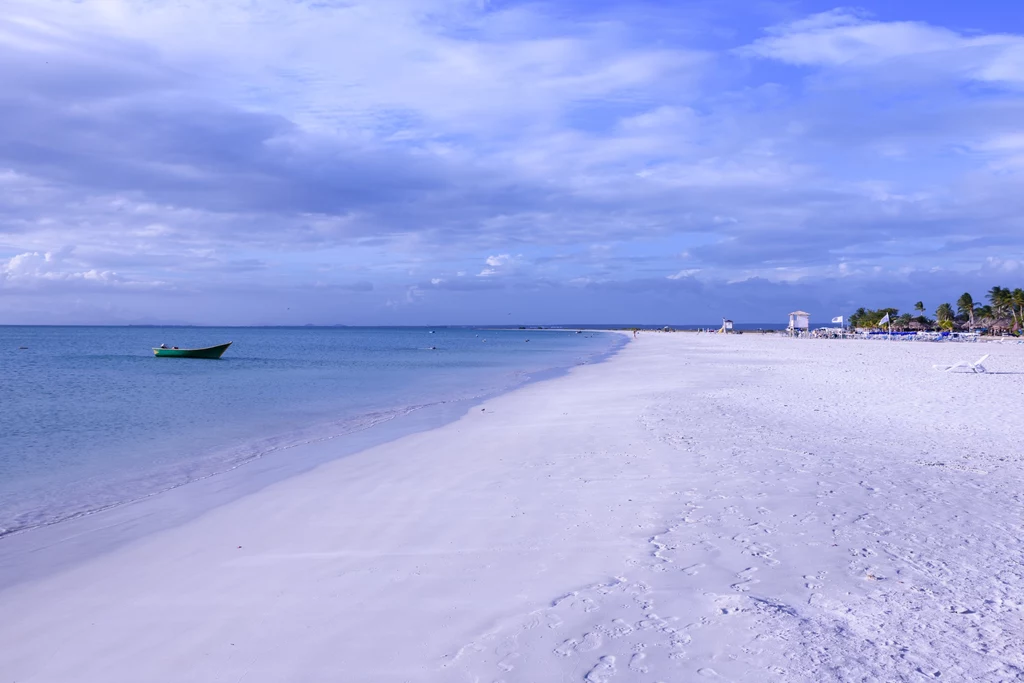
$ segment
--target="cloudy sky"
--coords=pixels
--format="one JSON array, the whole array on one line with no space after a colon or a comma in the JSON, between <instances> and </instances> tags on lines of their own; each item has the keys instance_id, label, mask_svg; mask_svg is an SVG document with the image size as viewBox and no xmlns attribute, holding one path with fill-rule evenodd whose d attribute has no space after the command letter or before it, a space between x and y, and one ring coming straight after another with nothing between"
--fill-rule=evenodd
<instances>
[{"instance_id":1,"label":"cloudy sky","mask_svg":"<svg viewBox=\"0 0 1024 683\"><path fill-rule=\"evenodd\" d=\"M797 307L824 319L863 306L938 304L970 289L980 299L991 285L1024 286L1024 18L1017 1L872 1L854 8L813 0L614 1L395 0L3 0L0 32L0 323L384 324L614 322L778 322Z\"/></svg>"}]
</instances>

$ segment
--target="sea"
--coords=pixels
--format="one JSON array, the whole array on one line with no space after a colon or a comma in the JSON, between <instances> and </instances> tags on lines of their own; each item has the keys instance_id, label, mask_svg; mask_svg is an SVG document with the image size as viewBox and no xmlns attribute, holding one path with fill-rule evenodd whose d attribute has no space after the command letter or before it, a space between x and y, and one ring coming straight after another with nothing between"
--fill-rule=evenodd
<instances>
[{"instance_id":1,"label":"sea","mask_svg":"<svg viewBox=\"0 0 1024 683\"><path fill-rule=\"evenodd\" d=\"M416 413L441 405L460 406L604 357L625 343L625 336L595 331L520 329L297 327L56 327L0 326L0 537L148 497L263 460L301 457L302 450L290 446L323 439L344 440L367 430L384 430ZM221 360L155 358L151 349L162 344L184 348L203 347L233 341Z\"/></svg>"}]
</instances>

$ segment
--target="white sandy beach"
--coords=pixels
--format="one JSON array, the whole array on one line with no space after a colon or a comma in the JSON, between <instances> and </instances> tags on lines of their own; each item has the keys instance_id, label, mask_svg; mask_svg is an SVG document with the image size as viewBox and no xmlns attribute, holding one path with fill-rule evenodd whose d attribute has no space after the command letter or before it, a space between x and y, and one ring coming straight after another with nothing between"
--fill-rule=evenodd
<instances>
[{"instance_id":1,"label":"white sandy beach","mask_svg":"<svg viewBox=\"0 0 1024 683\"><path fill-rule=\"evenodd\" d=\"M571 681L1024 681L1024 430L1020 419L1024 382L1024 346L797 340L766 337L647 333L605 363L578 367L564 377L533 384L477 406L455 422L340 459L231 502L183 524L0 593L0 680L5 683L236 682ZM989 352L988 375L933 371L932 363L972 360ZM104 534L102 513L90 533Z\"/></svg>"}]
</instances>

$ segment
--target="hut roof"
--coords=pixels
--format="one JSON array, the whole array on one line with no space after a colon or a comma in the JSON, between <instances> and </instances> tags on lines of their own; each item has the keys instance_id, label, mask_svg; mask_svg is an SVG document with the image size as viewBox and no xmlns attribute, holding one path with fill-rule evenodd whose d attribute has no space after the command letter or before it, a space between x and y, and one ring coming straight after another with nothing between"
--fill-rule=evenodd
<instances>
[{"instance_id":1,"label":"hut roof","mask_svg":"<svg viewBox=\"0 0 1024 683\"><path fill-rule=\"evenodd\" d=\"M808 318L810 314L806 312L797 310L799 311L792 312L788 315L795 316L808 316Z\"/></svg>"}]
</instances>

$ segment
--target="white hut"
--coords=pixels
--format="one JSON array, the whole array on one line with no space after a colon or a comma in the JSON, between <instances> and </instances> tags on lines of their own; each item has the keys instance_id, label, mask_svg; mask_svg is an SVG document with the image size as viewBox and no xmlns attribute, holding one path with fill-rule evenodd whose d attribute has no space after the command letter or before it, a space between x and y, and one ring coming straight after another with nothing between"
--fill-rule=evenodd
<instances>
[{"instance_id":1,"label":"white hut","mask_svg":"<svg viewBox=\"0 0 1024 683\"><path fill-rule=\"evenodd\" d=\"M795 335L801 332L805 333L809 331L809 320L810 314L806 312L798 310L789 314L789 325L788 330L790 333Z\"/></svg>"},{"instance_id":2,"label":"white hut","mask_svg":"<svg viewBox=\"0 0 1024 683\"><path fill-rule=\"evenodd\" d=\"M728 319L723 319L723 323L721 328L720 328L719 332L724 333L731 333L733 330L733 321Z\"/></svg>"}]
</instances>

